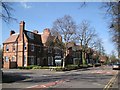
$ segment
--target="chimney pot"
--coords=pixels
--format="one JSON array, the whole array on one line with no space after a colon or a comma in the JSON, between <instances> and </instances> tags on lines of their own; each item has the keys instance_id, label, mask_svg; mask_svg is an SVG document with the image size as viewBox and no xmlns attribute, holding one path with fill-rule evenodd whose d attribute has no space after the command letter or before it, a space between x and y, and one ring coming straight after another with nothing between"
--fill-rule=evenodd
<instances>
[{"instance_id":1,"label":"chimney pot","mask_svg":"<svg viewBox=\"0 0 120 90\"><path fill-rule=\"evenodd\" d=\"M16 32L13 30L10 31L10 36Z\"/></svg>"},{"instance_id":2,"label":"chimney pot","mask_svg":"<svg viewBox=\"0 0 120 90\"><path fill-rule=\"evenodd\" d=\"M37 34L38 32L38 30L32 30L34 31L32 32Z\"/></svg>"}]
</instances>

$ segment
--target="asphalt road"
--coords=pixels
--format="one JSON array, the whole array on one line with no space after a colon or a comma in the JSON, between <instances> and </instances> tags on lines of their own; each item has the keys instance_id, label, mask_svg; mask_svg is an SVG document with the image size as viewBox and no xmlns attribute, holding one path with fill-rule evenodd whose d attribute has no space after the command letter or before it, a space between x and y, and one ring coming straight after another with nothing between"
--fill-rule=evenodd
<instances>
[{"instance_id":1,"label":"asphalt road","mask_svg":"<svg viewBox=\"0 0 120 90\"><path fill-rule=\"evenodd\" d=\"M58 72L47 70L19 70L17 69L3 70L3 81L2 86L3 90L5 89L3 88L14 89L12 88L20 89L22 88L24 90L26 88L29 90L31 88L50 88L48 89L57 88L66 88L65 90L68 88L89 88L100 89L104 89L105 87L114 76L118 74L118 71L116 70L112 70L112 68L107 66L103 66L105 67L99 67L83 69L68 71L62 72ZM118 88L118 84L115 83L113 86L113 88ZM116 82L118 81L117 79Z\"/></svg>"}]
</instances>

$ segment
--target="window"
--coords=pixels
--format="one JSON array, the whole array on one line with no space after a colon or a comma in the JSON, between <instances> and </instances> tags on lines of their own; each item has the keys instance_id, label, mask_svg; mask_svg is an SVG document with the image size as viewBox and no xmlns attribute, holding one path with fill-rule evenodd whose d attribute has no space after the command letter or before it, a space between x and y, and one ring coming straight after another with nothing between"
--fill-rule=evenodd
<instances>
[{"instance_id":1,"label":"window","mask_svg":"<svg viewBox=\"0 0 120 90\"><path fill-rule=\"evenodd\" d=\"M34 56L31 56L29 57L30 61L30 65L34 65Z\"/></svg>"},{"instance_id":2,"label":"window","mask_svg":"<svg viewBox=\"0 0 120 90\"><path fill-rule=\"evenodd\" d=\"M49 66L53 65L53 57L48 57L48 64Z\"/></svg>"},{"instance_id":3,"label":"window","mask_svg":"<svg viewBox=\"0 0 120 90\"><path fill-rule=\"evenodd\" d=\"M13 56L12 59L12 61L15 61L15 56Z\"/></svg>"},{"instance_id":4,"label":"window","mask_svg":"<svg viewBox=\"0 0 120 90\"><path fill-rule=\"evenodd\" d=\"M8 62L9 61L9 57L5 56L5 62Z\"/></svg>"},{"instance_id":5,"label":"window","mask_svg":"<svg viewBox=\"0 0 120 90\"><path fill-rule=\"evenodd\" d=\"M52 48L49 47L48 49L48 53L52 53Z\"/></svg>"},{"instance_id":6,"label":"window","mask_svg":"<svg viewBox=\"0 0 120 90\"><path fill-rule=\"evenodd\" d=\"M25 42L24 44L24 50L28 49L27 48L27 46Z\"/></svg>"},{"instance_id":7,"label":"window","mask_svg":"<svg viewBox=\"0 0 120 90\"><path fill-rule=\"evenodd\" d=\"M39 47L39 52L41 52L41 47Z\"/></svg>"},{"instance_id":8,"label":"window","mask_svg":"<svg viewBox=\"0 0 120 90\"><path fill-rule=\"evenodd\" d=\"M34 44L31 44L31 51L34 51Z\"/></svg>"},{"instance_id":9,"label":"window","mask_svg":"<svg viewBox=\"0 0 120 90\"><path fill-rule=\"evenodd\" d=\"M12 49L14 52L15 50L15 44L13 44Z\"/></svg>"},{"instance_id":10,"label":"window","mask_svg":"<svg viewBox=\"0 0 120 90\"><path fill-rule=\"evenodd\" d=\"M10 46L6 45L6 51L9 51L9 47Z\"/></svg>"}]
</instances>

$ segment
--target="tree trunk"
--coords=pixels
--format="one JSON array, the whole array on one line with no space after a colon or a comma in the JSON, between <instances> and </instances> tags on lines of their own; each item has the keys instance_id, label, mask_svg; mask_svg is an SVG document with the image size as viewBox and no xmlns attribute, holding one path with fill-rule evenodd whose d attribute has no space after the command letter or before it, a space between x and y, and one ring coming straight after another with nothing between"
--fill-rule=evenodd
<instances>
[{"instance_id":1,"label":"tree trunk","mask_svg":"<svg viewBox=\"0 0 120 90\"><path fill-rule=\"evenodd\" d=\"M66 65L65 60L65 59L67 55L67 44L65 42L65 49L63 61L63 68L65 68L65 63Z\"/></svg>"}]
</instances>

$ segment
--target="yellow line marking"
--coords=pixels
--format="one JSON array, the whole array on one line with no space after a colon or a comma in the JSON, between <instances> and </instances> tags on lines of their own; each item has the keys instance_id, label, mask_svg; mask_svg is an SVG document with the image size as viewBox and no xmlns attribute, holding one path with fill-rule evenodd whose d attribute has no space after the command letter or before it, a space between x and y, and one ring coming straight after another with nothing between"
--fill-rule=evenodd
<instances>
[{"instance_id":1,"label":"yellow line marking","mask_svg":"<svg viewBox=\"0 0 120 90\"><path fill-rule=\"evenodd\" d=\"M113 83L114 81L115 83L115 79L116 79L118 75L118 70L116 73L110 80L107 84L108 85L104 85L106 86L102 89L104 90L108 90Z\"/></svg>"}]
</instances>

